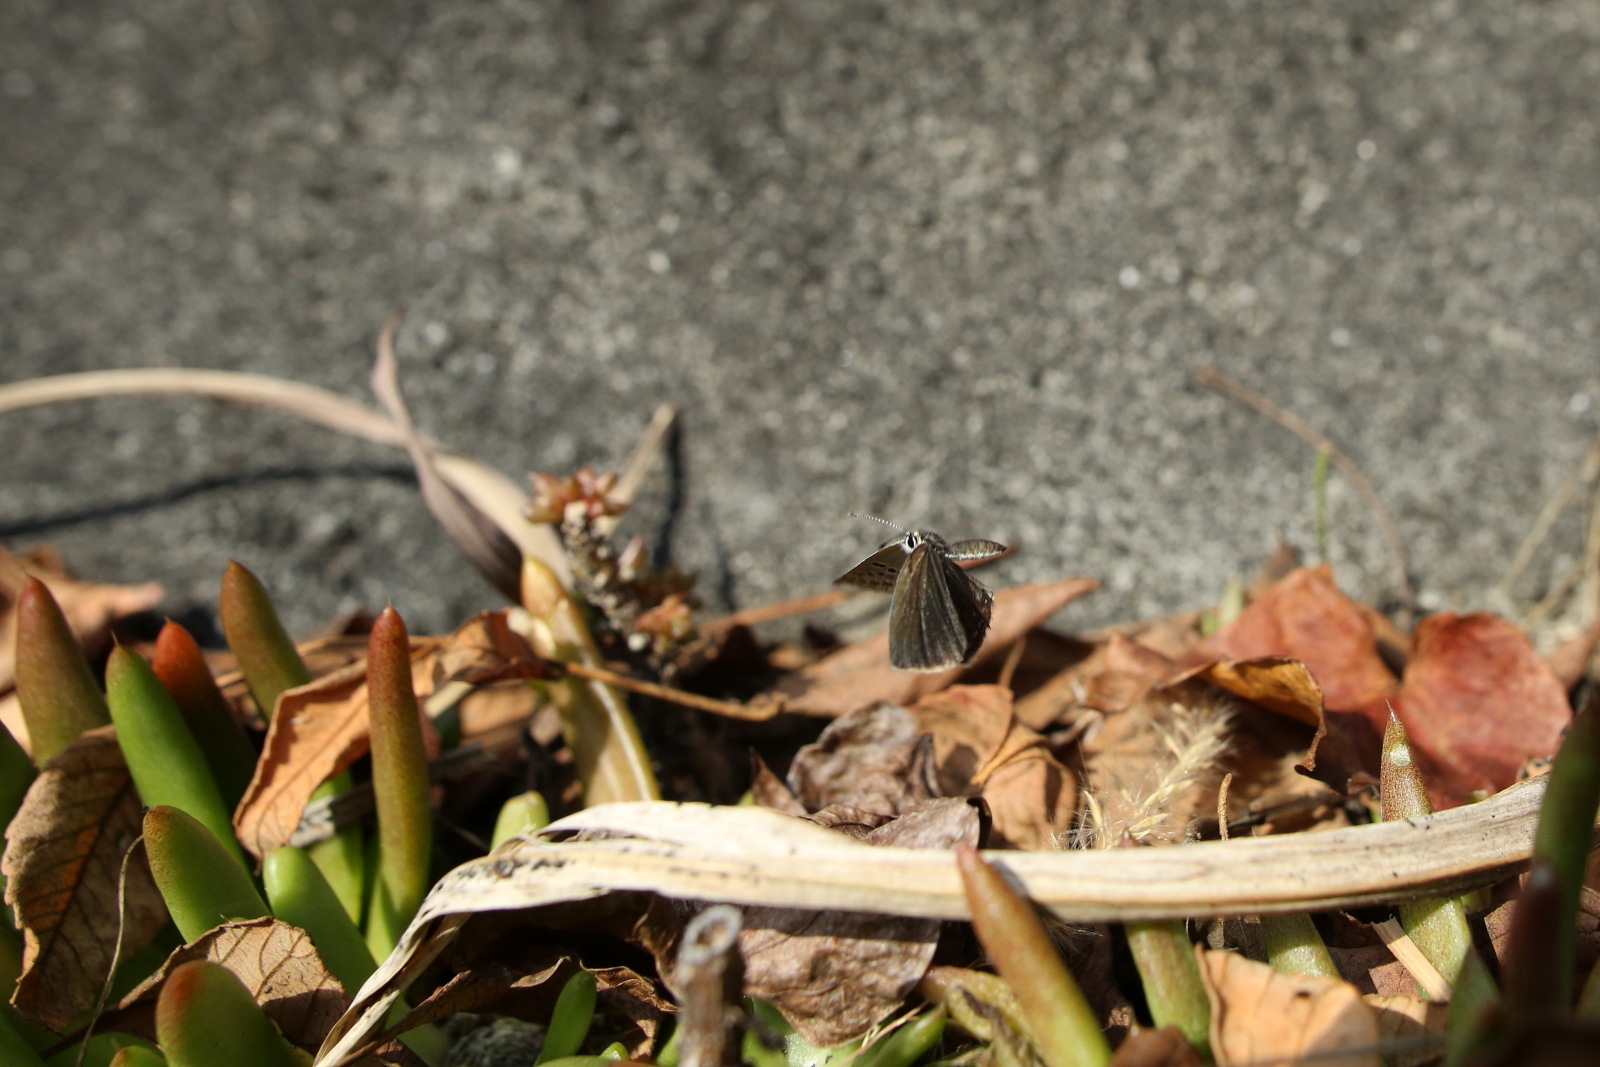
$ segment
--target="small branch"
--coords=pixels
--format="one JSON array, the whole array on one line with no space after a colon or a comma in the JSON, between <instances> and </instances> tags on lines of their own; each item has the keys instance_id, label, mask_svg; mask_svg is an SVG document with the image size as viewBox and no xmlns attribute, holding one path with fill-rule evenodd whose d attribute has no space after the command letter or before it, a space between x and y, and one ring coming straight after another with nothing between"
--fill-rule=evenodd
<instances>
[{"instance_id":1,"label":"small branch","mask_svg":"<svg viewBox=\"0 0 1600 1067\"><path fill-rule=\"evenodd\" d=\"M764 703L753 705L718 700L660 684L638 679L603 668L579 663L568 662L554 664L569 673L590 680L603 682L619 688L684 706L728 717L750 721L764 721L771 718L782 709L778 703Z\"/></svg>"},{"instance_id":2,"label":"small branch","mask_svg":"<svg viewBox=\"0 0 1600 1067\"><path fill-rule=\"evenodd\" d=\"M749 626L822 610L842 602L853 594L845 590L832 590L810 596L739 611L711 621L700 627L707 634L724 632L738 626Z\"/></svg>"},{"instance_id":3,"label":"small branch","mask_svg":"<svg viewBox=\"0 0 1600 1067\"><path fill-rule=\"evenodd\" d=\"M1201 383L1249 407L1280 425L1316 449L1327 454L1335 466L1356 490L1371 511L1389 550L1397 575L1402 603L1410 611L1417 610L1416 597L1410 574L1407 554L1394 523L1381 502L1374 487L1361 471L1332 441L1297 416L1281 408L1267 398L1230 379L1212 367L1203 367L1196 373Z\"/></svg>"},{"instance_id":4,"label":"small branch","mask_svg":"<svg viewBox=\"0 0 1600 1067\"><path fill-rule=\"evenodd\" d=\"M1596 439L1587 455L1563 480L1548 500L1521 544L1514 559L1495 587L1495 593L1509 600L1513 586L1531 561L1533 554L1548 535L1555 521L1581 487L1592 488L1600 479L1600 434Z\"/></svg>"},{"instance_id":5,"label":"small branch","mask_svg":"<svg viewBox=\"0 0 1600 1067\"><path fill-rule=\"evenodd\" d=\"M679 950L672 981L681 1005L680 1067L722 1067L727 1059L727 1042L733 1014L730 991L738 988L740 958L736 948L742 924L742 911L726 903L708 907L687 924Z\"/></svg>"}]
</instances>

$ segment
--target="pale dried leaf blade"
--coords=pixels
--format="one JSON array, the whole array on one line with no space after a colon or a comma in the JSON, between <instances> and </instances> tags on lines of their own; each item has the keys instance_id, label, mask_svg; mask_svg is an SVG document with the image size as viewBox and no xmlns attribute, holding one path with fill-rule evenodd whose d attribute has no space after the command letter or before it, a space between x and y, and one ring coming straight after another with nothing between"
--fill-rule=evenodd
<instances>
[{"instance_id":1,"label":"pale dried leaf blade","mask_svg":"<svg viewBox=\"0 0 1600 1067\"><path fill-rule=\"evenodd\" d=\"M196 395L274 408L350 435L405 449L408 437L386 416L328 391L301 383L252 374L185 368L165 368L91 372L58 376L0 385L0 413L38 405L111 396L166 395ZM549 527L530 523L521 516L527 496L501 473L476 460L440 451L435 458L440 475L484 512L524 553L544 561L566 582L570 579L566 558L558 537Z\"/></svg>"},{"instance_id":2,"label":"pale dried leaf blade","mask_svg":"<svg viewBox=\"0 0 1600 1067\"><path fill-rule=\"evenodd\" d=\"M372 378L373 391L400 429L413 462L426 505L460 551L490 583L514 603L519 598L522 553L514 541L491 518L443 479L436 468L431 451L415 430L398 383L398 364L393 351L393 339L398 321L392 318L385 326L379 340Z\"/></svg>"},{"instance_id":3,"label":"pale dried leaf blade","mask_svg":"<svg viewBox=\"0 0 1600 1067\"><path fill-rule=\"evenodd\" d=\"M960 920L968 918L965 896L950 855L918 849L873 848L796 818L757 808L674 803L627 803L586 809L446 875L429 895L398 948L362 989L319 1063L332 1063L331 1052L359 1048L366 1035L380 1030L388 1003L471 914L590 899L617 891L650 891L669 898ZM1035 902L1071 922L1321 910L1421 896L1450 894L1493 882L1527 860L1545 783L1542 778L1519 784L1486 801L1410 822L1394 822L1319 833L1205 842L1182 847L1048 853L991 852L984 855ZM586 832L590 840L552 840Z\"/></svg>"},{"instance_id":4,"label":"pale dried leaf blade","mask_svg":"<svg viewBox=\"0 0 1600 1067\"><path fill-rule=\"evenodd\" d=\"M8 828L3 868L7 880L6 898L24 931L23 971L12 1002L21 1013L59 1032L94 1004L107 976L118 931L118 887L124 856L141 832L142 808L110 726L83 734L46 764ZM129 863L124 898L123 958L146 945L167 919L166 909L141 854Z\"/></svg>"},{"instance_id":5,"label":"pale dried leaf blade","mask_svg":"<svg viewBox=\"0 0 1600 1067\"><path fill-rule=\"evenodd\" d=\"M1243 1067L1260 1063L1313 1061L1333 1067L1381 1067L1378 1049L1379 1030L1374 1014L1353 986L1335 979L1278 972L1266 964L1250 960L1234 952L1201 950L1197 954L1212 1009L1210 1041L1218 1067Z\"/></svg>"}]
</instances>

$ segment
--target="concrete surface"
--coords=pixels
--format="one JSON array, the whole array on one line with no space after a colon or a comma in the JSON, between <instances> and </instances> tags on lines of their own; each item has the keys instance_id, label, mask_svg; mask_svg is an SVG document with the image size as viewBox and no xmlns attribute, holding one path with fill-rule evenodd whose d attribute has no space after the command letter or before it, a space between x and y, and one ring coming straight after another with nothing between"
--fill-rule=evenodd
<instances>
[{"instance_id":1,"label":"concrete surface","mask_svg":"<svg viewBox=\"0 0 1600 1067\"><path fill-rule=\"evenodd\" d=\"M850 510L1019 545L1018 555L985 573L992 585L1075 572L1100 576L1107 591L1071 611L1074 626L1209 604L1229 574L1250 571L1284 534L1312 543L1311 449L1194 380L1212 364L1330 433L1369 475L1395 516L1426 605L1479 606L1543 503L1600 430L1600 3L1590 0L1393 3L678 2L10 0L0 6L0 380L119 366L203 366L292 376L364 400L373 337L396 304L409 306L399 347L408 397L425 430L512 473L620 464L659 401L682 406L683 437L634 519L724 607L819 591L881 538ZM423 514L400 455L269 413L192 400L107 400L0 416L0 540L12 548L49 539L87 576L166 582L174 612L210 602L229 554L257 569L304 632L343 608L394 601L417 629L440 629L493 599ZM1395 587L1378 529L1345 482L1332 486L1334 564L1356 594L1381 598ZM1578 552L1578 519L1569 512L1517 593L1535 598Z\"/></svg>"}]
</instances>

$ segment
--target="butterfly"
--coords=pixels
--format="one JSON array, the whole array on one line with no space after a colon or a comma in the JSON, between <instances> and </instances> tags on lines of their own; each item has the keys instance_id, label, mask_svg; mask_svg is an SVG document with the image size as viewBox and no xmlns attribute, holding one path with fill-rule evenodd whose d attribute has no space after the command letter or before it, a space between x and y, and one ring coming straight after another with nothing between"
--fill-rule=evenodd
<instances>
[{"instance_id":1,"label":"butterfly","mask_svg":"<svg viewBox=\"0 0 1600 1067\"><path fill-rule=\"evenodd\" d=\"M856 517L870 518L902 532L902 538L888 542L834 582L871 591L890 593L889 656L891 666L906 671L935 672L970 663L981 646L990 622L993 594L959 566L957 562L990 560L1008 552L1007 546L990 540L971 539L948 543L935 532L908 531L883 519L852 513Z\"/></svg>"}]
</instances>

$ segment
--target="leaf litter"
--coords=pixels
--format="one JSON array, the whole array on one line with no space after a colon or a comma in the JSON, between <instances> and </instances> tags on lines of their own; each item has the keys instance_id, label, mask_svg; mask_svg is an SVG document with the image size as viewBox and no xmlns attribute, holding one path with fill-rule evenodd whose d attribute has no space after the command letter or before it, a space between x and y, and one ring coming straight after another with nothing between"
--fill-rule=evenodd
<instances>
[{"instance_id":1,"label":"leaf litter","mask_svg":"<svg viewBox=\"0 0 1600 1067\"><path fill-rule=\"evenodd\" d=\"M1340 909L1378 900L1492 884L1525 859L1541 783L1512 784L1555 745L1571 713L1566 688L1591 672L1600 623L1593 620L1545 657L1516 625L1486 614L1428 616L1409 632L1340 592L1330 569L1272 561L1240 607L1211 626L1198 612L1097 633L1057 634L1041 627L1062 606L1096 587L1077 577L997 591L990 640L970 667L928 676L889 670L885 634L835 646L818 630L804 643L764 643L747 625L788 608L697 624L685 585L646 576L636 547L605 555L617 508L602 508L578 527L545 515L570 554L580 550L609 667L656 681L636 702L653 755L670 769L675 736L695 738L693 766L719 773L671 777L675 801L732 803L747 784L752 807L628 803L588 809L545 684L564 668L538 655L514 609L473 618L454 634L414 642L414 677L436 745L493 751L500 782L538 785L567 819L444 876L388 961L349 1001L291 927L229 923L181 950L107 1019L133 1030L169 968L187 958L256 959L265 970L236 972L266 998L263 974L296 1007L279 1024L325 1064L378 1048L400 990L411 987L411 1022L468 1010L543 1019L561 982L579 967L592 972L631 1057L649 1056L672 1010L674 961L693 916L724 899L743 908L737 942L744 993L769 1000L814 1045L874 1036L911 1000L940 1002L994 1063L1038 1063L1003 980L983 970L947 856L958 845L977 845L1037 903L1077 926L1056 928L1106 1030L1123 1036L1114 1063L1196 1062L1172 1031L1138 1026L1142 1009L1120 996L1106 920L1320 910L1343 981L1284 975L1249 959L1252 920L1215 926L1228 948L1196 951L1213 1007L1211 1047L1221 1064L1312 1054L1365 1065L1383 1044L1435 1048L1443 1019L1377 937ZM58 799L63 782L111 781L104 730L66 749L39 780L9 834L4 866L29 947L16 1003L59 1030L94 1003L110 958L68 968L50 940L81 936L36 905L50 887L37 872L77 825L124 845L128 788L87 789L102 805L67 814ZM361 655L332 649L328 667L279 703L251 789L235 816L242 840L258 853L301 833L311 791L363 753ZM505 588L506 493L469 489L460 464L409 426L391 366L379 383L394 419L327 408L375 438L408 448L460 539L482 541L481 564ZM1439 815L1419 826L1366 826L1382 725L1392 706L1415 741ZM64 852L63 901L105 899L108 855ZM148 609L158 590L90 590L81 613L86 637L116 613ZM488 784L436 776L439 809L467 820L497 795ZM138 926L138 864L130 865L124 950L154 935ZM613 488L595 481L576 490L584 511ZM1594 906L1584 907L1583 960L1594 954ZM1501 828L1491 843L1475 832L1489 818Z\"/></svg>"}]
</instances>

